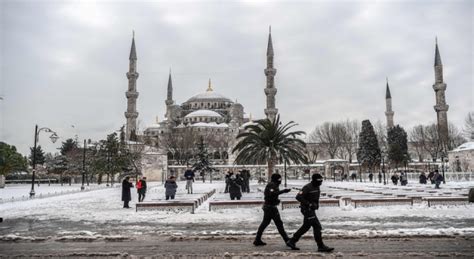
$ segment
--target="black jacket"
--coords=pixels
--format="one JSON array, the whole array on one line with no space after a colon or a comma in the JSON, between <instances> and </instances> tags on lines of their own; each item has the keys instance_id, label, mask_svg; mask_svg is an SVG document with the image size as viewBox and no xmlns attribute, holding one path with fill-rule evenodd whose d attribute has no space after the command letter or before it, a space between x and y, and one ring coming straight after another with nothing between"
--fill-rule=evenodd
<instances>
[{"instance_id":1,"label":"black jacket","mask_svg":"<svg viewBox=\"0 0 474 259\"><path fill-rule=\"evenodd\" d=\"M133 184L125 180L123 180L122 185L122 201L131 201L131 192L130 188L133 188Z\"/></svg>"},{"instance_id":2,"label":"black jacket","mask_svg":"<svg viewBox=\"0 0 474 259\"><path fill-rule=\"evenodd\" d=\"M278 184L274 182L269 182L271 183L268 183L264 191L264 195L265 205L269 205L274 206L278 205L280 202L280 200L278 198L278 196L285 192L279 190L279 186Z\"/></svg>"},{"instance_id":3,"label":"black jacket","mask_svg":"<svg viewBox=\"0 0 474 259\"><path fill-rule=\"evenodd\" d=\"M319 208L320 191L320 187L319 186L315 186L311 183L309 183L304 186L301 191L297 194L296 198L301 204L301 209L310 209L314 210Z\"/></svg>"},{"instance_id":4,"label":"black jacket","mask_svg":"<svg viewBox=\"0 0 474 259\"><path fill-rule=\"evenodd\" d=\"M243 182L241 178L239 177L237 177L234 179L229 178L229 191L230 195L238 197L241 197L242 195L241 191L241 187L243 184Z\"/></svg>"}]
</instances>

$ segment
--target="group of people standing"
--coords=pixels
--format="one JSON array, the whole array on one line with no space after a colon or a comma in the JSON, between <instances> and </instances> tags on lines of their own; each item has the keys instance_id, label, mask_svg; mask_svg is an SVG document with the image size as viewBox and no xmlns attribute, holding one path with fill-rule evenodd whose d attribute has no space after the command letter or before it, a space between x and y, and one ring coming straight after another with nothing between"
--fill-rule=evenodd
<instances>
[{"instance_id":1,"label":"group of people standing","mask_svg":"<svg viewBox=\"0 0 474 259\"><path fill-rule=\"evenodd\" d=\"M131 200L131 190L134 186L129 176L126 176L122 182L122 200L124 203L123 208L131 208L129 207L129 203ZM143 202L144 199L146 194L147 188L146 176L141 178L136 181L136 185L138 196L138 202Z\"/></svg>"},{"instance_id":2,"label":"group of people standing","mask_svg":"<svg viewBox=\"0 0 474 259\"><path fill-rule=\"evenodd\" d=\"M249 185L250 177L250 172L247 170L243 170L234 174L233 171L229 171L226 175L225 178L225 182L226 184L224 192L229 193L231 201L232 200L236 200L234 199L240 200L242 196L242 192L246 192L249 193L250 191L250 183Z\"/></svg>"}]
</instances>

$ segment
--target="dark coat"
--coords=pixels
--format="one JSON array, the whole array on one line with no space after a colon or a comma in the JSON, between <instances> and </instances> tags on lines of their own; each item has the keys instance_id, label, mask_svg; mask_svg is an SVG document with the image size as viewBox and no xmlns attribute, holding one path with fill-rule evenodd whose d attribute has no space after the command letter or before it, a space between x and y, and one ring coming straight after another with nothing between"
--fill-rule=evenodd
<instances>
[{"instance_id":1,"label":"dark coat","mask_svg":"<svg viewBox=\"0 0 474 259\"><path fill-rule=\"evenodd\" d=\"M265 205L269 205L274 206L278 205L280 202L280 200L278 198L280 194L284 193L283 189L281 192L279 189L279 184L276 184L278 183L271 181L273 182L268 183L264 191L264 195Z\"/></svg>"},{"instance_id":2,"label":"dark coat","mask_svg":"<svg viewBox=\"0 0 474 259\"><path fill-rule=\"evenodd\" d=\"M242 195L241 188L243 184L243 180L239 177L234 178L236 179L229 178L229 194L232 196L237 197L241 197Z\"/></svg>"},{"instance_id":3,"label":"dark coat","mask_svg":"<svg viewBox=\"0 0 474 259\"><path fill-rule=\"evenodd\" d=\"M166 180L165 184L164 188L165 186L166 192L165 190L165 195L170 196L174 196L176 193L178 187L175 180L167 179L169 180Z\"/></svg>"},{"instance_id":4,"label":"dark coat","mask_svg":"<svg viewBox=\"0 0 474 259\"><path fill-rule=\"evenodd\" d=\"M425 174L421 174L419 177L421 185L422 184L426 184L427 182L427 178Z\"/></svg>"},{"instance_id":5,"label":"dark coat","mask_svg":"<svg viewBox=\"0 0 474 259\"><path fill-rule=\"evenodd\" d=\"M186 170L184 174L185 179L188 180L194 180L195 175L194 171L190 170Z\"/></svg>"},{"instance_id":6,"label":"dark coat","mask_svg":"<svg viewBox=\"0 0 474 259\"><path fill-rule=\"evenodd\" d=\"M131 201L131 191L130 189L134 187L132 183L128 182L127 180L123 180L122 185L122 201Z\"/></svg>"},{"instance_id":7,"label":"dark coat","mask_svg":"<svg viewBox=\"0 0 474 259\"><path fill-rule=\"evenodd\" d=\"M143 188L139 189L139 193L144 193L142 194L146 193L147 189L147 185L146 180L143 180L142 178L141 183L142 187Z\"/></svg>"},{"instance_id":8,"label":"dark coat","mask_svg":"<svg viewBox=\"0 0 474 259\"><path fill-rule=\"evenodd\" d=\"M296 198L300 203L301 204L300 206L302 210L314 210L319 208L320 191L320 187L318 186L313 185L313 183L307 183L297 195Z\"/></svg>"}]
</instances>

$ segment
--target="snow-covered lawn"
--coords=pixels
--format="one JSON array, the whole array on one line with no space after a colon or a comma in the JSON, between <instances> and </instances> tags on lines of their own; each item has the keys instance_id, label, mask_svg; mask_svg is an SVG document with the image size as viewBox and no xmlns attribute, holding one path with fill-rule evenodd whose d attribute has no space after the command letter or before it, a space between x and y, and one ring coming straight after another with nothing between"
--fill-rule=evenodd
<instances>
[{"instance_id":1,"label":"snow-covered lawn","mask_svg":"<svg viewBox=\"0 0 474 259\"><path fill-rule=\"evenodd\" d=\"M139 235L223 235L254 234L264 214L260 208L242 208L208 211L208 201L199 207L194 215L187 212L159 211L141 211L137 212L133 209L122 209L121 188L111 187L86 192L79 192L46 198L4 203L0 205L0 217L4 217L4 222L0 224L0 239L31 238L48 238L55 239L80 237L84 238L99 239L106 237L131 237ZM451 235L474 236L474 205L427 206L424 202L419 204L378 207L355 208L351 206L333 207L321 207L317 214L323 226L325 235L352 237L361 236L400 236L423 235ZM408 192L403 188L434 190L432 185L413 184L406 186L383 185L372 183L346 182L328 182L323 183L322 192L333 193L338 191L335 187L357 188L367 190L377 188L399 193ZM229 199L228 194L223 193L225 184L221 181L211 183L198 182L194 183L194 193L203 193L216 188L217 192L208 200L219 199ZM279 210L288 233L292 233L302 224L302 217L298 209ZM442 186L441 193L445 191L450 192L454 195L468 191L468 188L474 186L474 182L450 182ZM164 199L164 189L161 182L151 182L145 201ZM263 195L257 189L263 189L265 185L258 185L255 181L251 186L251 194L243 193L243 199L262 199ZM186 182L178 182L178 192L177 199L185 199L190 197L184 188ZM2 190L2 197L12 196L15 192L28 193L29 189L17 190L8 187ZM289 181L289 186L301 188L307 181ZM266 230L267 234L277 234L275 226L271 225ZM137 194L133 189L131 206L134 207L137 200ZM297 191L293 191L280 198L293 199ZM458 191L453 188L463 188ZM42 185L46 190L47 185Z\"/></svg>"}]
</instances>

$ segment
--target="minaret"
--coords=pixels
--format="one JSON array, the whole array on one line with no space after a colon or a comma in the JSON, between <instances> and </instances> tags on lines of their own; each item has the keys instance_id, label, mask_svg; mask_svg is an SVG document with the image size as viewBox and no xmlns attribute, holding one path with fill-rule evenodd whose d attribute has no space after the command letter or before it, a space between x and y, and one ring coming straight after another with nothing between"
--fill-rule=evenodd
<instances>
[{"instance_id":1,"label":"minaret","mask_svg":"<svg viewBox=\"0 0 474 259\"><path fill-rule=\"evenodd\" d=\"M448 137L448 125L447 112L450 106L446 104L445 93L447 86L444 82L443 77L443 68L439 51L438 46L437 40L436 38L435 57L434 64L435 78L435 82L433 86L435 93L436 100L436 104L434 108L437 114L437 121L438 133L440 141L441 147L445 153L451 148L449 144Z\"/></svg>"},{"instance_id":2,"label":"minaret","mask_svg":"<svg viewBox=\"0 0 474 259\"><path fill-rule=\"evenodd\" d=\"M388 82L388 78L387 77L386 86L386 109L385 113L387 122L387 129L393 128L394 126L393 118L394 114L394 113L392 110L392 100Z\"/></svg>"},{"instance_id":3,"label":"minaret","mask_svg":"<svg viewBox=\"0 0 474 259\"><path fill-rule=\"evenodd\" d=\"M267 51L267 67L264 71L266 78L266 87L264 91L267 97L266 100L266 108L264 111L268 119L273 121L278 113L278 109L275 108L275 96L277 92L274 82L274 77L277 71L273 66L274 64L273 60L274 56L273 46L272 42L271 33L271 28L270 26L269 33Z\"/></svg>"},{"instance_id":4,"label":"minaret","mask_svg":"<svg viewBox=\"0 0 474 259\"><path fill-rule=\"evenodd\" d=\"M132 135L136 136L138 111L137 113L136 108L136 100L139 94L136 90L136 81L139 75L136 70L137 66L137 59L135 45L134 36L134 32L133 35L131 49L129 59L129 72L125 73L128 79L128 91L126 92L127 104L127 110L125 113L126 121L127 119L126 126L126 140L130 140L130 136Z\"/></svg>"},{"instance_id":5,"label":"minaret","mask_svg":"<svg viewBox=\"0 0 474 259\"><path fill-rule=\"evenodd\" d=\"M209 77L208 86L208 87L206 91L209 92L213 91L212 84L211 85L211 80Z\"/></svg>"},{"instance_id":6,"label":"minaret","mask_svg":"<svg viewBox=\"0 0 474 259\"><path fill-rule=\"evenodd\" d=\"M167 98L165 102L166 106L166 118L169 120L167 121L171 121L171 107L174 103L173 98L173 91L172 82L171 71L170 69L169 76L167 90Z\"/></svg>"}]
</instances>

